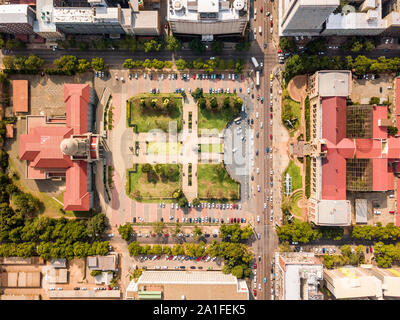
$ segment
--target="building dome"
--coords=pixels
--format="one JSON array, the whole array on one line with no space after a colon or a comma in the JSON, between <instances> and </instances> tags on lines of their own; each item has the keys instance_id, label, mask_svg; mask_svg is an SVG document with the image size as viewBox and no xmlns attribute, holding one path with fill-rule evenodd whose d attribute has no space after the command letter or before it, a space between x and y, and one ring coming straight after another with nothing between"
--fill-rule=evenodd
<instances>
[{"instance_id":1,"label":"building dome","mask_svg":"<svg viewBox=\"0 0 400 320\"><path fill-rule=\"evenodd\" d=\"M77 140L72 138L67 138L69 139L65 139L61 142L60 147L61 151L66 155L72 156L73 155L78 151L78 144Z\"/></svg>"}]
</instances>

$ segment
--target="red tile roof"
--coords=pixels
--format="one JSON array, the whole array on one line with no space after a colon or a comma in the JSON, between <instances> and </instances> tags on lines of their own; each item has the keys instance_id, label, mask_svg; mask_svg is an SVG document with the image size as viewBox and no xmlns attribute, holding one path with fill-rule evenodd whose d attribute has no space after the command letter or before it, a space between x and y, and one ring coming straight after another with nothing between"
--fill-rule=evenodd
<instances>
[{"instance_id":1,"label":"red tile roof","mask_svg":"<svg viewBox=\"0 0 400 320\"><path fill-rule=\"evenodd\" d=\"M322 159L322 199L327 200L342 200L346 199L346 159L352 158L365 159L371 159L372 163L372 191L385 191L394 189L394 179L392 168L388 166L388 159L400 159L400 138L391 137L387 139L387 129L386 126L379 126L379 119L387 119L387 106L374 106L372 112L372 139L352 139L346 138L346 98L342 97L330 97L328 98L322 97L322 136L326 142L327 153L325 158ZM387 146L382 142L387 140Z\"/></svg>"},{"instance_id":2,"label":"red tile roof","mask_svg":"<svg viewBox=\"0 0 400 320\"><path fill-rule=\"evenodd\" d=\"M48 123L39 119L34 119L28 127L28 134L24 134L20 135L20 160L28 160L27 178L32 179L46 179L48 174L58 172L66 174L66 190L64 194L64 210L89 211L89 194L87 191L87 163L84 161L72 161L70 157L65 155L61 152L60 145L64 138L68 138L73 134L82 134L87 132L87 108L89 100L89 85L73 84L66 84L64 87L64 95L67 106L66 119L66 126Z\"/></svg>"}]
</instances>

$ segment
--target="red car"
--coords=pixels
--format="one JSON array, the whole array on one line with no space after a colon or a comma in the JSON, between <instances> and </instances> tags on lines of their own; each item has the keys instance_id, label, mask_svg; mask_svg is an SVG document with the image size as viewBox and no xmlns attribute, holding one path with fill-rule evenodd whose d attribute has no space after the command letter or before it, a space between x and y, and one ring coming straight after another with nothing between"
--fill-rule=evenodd
<instances>
[{"instance_id":1,"label":"red car","mask_svg":"<svg viewBox=\"0 0 400 320\"><path fill-rule=\"evenodd\" d=\"M270 118L272 119L273 118L273 114L271 112L270 114Z\"/></svg>"},{"instance_id":2,"label":"red car","mask_svg":"<svg viewBox=\"0 0 400 320\"><path fill-rule=\"evenodd\" d=\"M263 7L260 7L260 11L262 14L263 10Z\"/></svg>"},{"instance_id":3,"label":"red car","mask_svg":"<svg viewBox=\"0 0 400 320\"><path fill-rule=\"evenodd\" d=\"M373 253L373 247L370 247L370 252Z\"/></svg>"},{"instance_id":4,"label":"red car","mask_svg":"<svg viewBox=\"0 0 400 320\"><path fill-rule=\"evenodd\" d=\"M232 219L231 217L230 222L233 223L233 218Z\"/></svg>"},{"instance_id":5,"label":"red car","mask_svg":"<svg viewBox=\"0 0 400 320\"><path fill-rule=\"evenodd\" d=\"M161 256L159 256L161 255L157 256L156 260L160 260Z\"/></svg>"},{"instance_id":6,"label":"red car","mask_svg":"<svg viewBox=\"0 0 400 320\"><path fill-rule=\"evenodd\" d=\"M272 134L270 134L270 138L272 141Z\"/></svg>"},{"instance_id":7,"label":"red car","mask_svg":"<svg viewBox=\"0 0 400 320\"><path fill-rule=\"evenodd\" d=\"M199 257L195 260L198 261L202 260L201 259L201 257Z\"/></svg>"},{"instance_id":8,"label":"red car","mask_svg":"<svg viewBox=\"0 0 400 320\"><path fill-rule=\"evenodd\" d=\"M164 234L164 237L169 237L169 234Z\"/></svg>"},{"instance_id":9,"label":"red car","mask_svg":"<svg viewBox=\"0 0 400 320\"><path fill-rule=\"evenodd\" d=\"M156 237L156 234L154 233L151 234L152 237Z\"/></svg>"},{"instance_id":10,"label":"red car","mask_svg":"<svg viewBox=\"0 0 400 320\"><path fill-rule=\"evenodd\" d=\"M202 260L204 260L208 257L204 256L203 255Z\"/></svg>"},{"instance_id":11,"label":"red car","mask_svg":"<svg viewBox=\"0 0 400 320\"><path fill-rule=\"evenodd\" d=\"M233 204L233 209L235 209L235 204Z\"/></svg>"},{"instance_id":12,"label":"red car","mask_svg":"<svg viewBox=\"0 0 400 320\"><path fill-rule=\"evenodd\" d=\"M282 50L280 48L277 53L282 53Z\"/></svg>"},{"instance_id":13,"label":"red car","mask_svg":"<svg viewBox=\"0 0 400 320\"><path fill-rule=\"evenodd\" d=\"M260 100L260 95L258 93L257 98L257 100Z\"/></svg>"},{"instance_id":14,"label":"red car","mask_svg":"<svg viewBox=\"0 0 400 320\"><path fill-rule=\"evenodd\" d=\"M270 26L273 27L273 21L270 21Z\"/></svg>"},{"instance_id":15,"label":"red car","mask_svg":"<svg viewBox=\"0 0 400 320\"><path fill-rule=\"evenodd\" d=\"M168 28L168 24L165 24L164 27L166 30Z\"/></svg>"},{"instance_id":16,"label":"red car","mask_svg":"<svg viewBox=\"0 0 400 320\"><path fill-rule=\"evenodd\" d=\"M196 75L194 73L192 78L195 79L196 79Z\"/></svg>"},{"instance_id":17,"label":"red car","mask_svg":"<svg viewBox=\"0 0 400 320\"><path fill-rule=\"evenodd\" d=\"M257 296L257 290L254 289L253 291L253 295L256 296Z\"/></svg>"},{"instance_id":18,"label":"red car","mask_svg":"<svg viewBox=\"0 0 400 320\"><path fill-rule=\"evenodd\" d=\"M257 269L257 263L254 263L254 269Z\"/></svg>"},{"instance_id":19,"label":"red car","mask_svg":"<svg viewBox=\"0 0 400 320\"><path fill-rule=\"evenodd\" d=\"M172 260L173 258L172 254L171 256L168 257L168 260Z\"/></svg>"}]
</instances>

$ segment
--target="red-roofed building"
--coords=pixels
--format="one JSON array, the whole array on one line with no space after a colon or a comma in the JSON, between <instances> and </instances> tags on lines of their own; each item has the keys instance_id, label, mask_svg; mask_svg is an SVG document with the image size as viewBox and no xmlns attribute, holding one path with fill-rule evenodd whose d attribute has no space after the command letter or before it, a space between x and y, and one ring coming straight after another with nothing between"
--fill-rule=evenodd
<instances>
[{"instance_id":1,"label":"red-roofed building","mask_svg":"<svg viewBox=\"0 0 400 320\"><path fill-rule=\"evenodd\" d=\"M91 168L90 164L100 158L101 145L99 136L88 132L88 112L91 112L90 89L89 85L73 84L65 84L64 89L64 100L66 104L66 119L49 119L44 116L27 116L27 134L20 135L20 159L27 161L26 179L41 179L66 178L66 190L64 194L64 210L81 211L88 211L92 205Z\"/></svg>"},{"instance_id":2,"label":"red-roofed building","mask_svg":"<svg viewBox=\"0 0 400 320\"><path fill-rule=\"evenodd\" d=\"M346 101L351 89L351 72L322 71L322 76L317 72L309 82L309 86L311 113L311 151L309 155L311 159L311 190L309 219L318 225L328 225L345 226L351 224L351 206L346 195L346 191L386 191L394 189L394 176L392 164L400 160L400 137L388 137L387 127L393 124L388 117L388 106L364 105L347 105ZM335 88L330 87L330 79L340 79L340 86L335 97ZM325 91L328 96L323 96Z\"/></svg>"}]
</instances>

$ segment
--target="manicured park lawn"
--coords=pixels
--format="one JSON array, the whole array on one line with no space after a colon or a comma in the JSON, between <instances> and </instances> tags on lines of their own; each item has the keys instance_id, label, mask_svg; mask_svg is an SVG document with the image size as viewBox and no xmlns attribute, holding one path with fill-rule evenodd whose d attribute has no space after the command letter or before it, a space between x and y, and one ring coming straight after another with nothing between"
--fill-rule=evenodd
<instances>
[{"instance_id":1,"label":"manicured park lawn","mask_svg":"<svg viewBox=\"0 0 400 320\"><path fill-rule=\"evenodd\" d=\"M298 201L302 199L302 191L299 191L297 192L291 196L290 201L290 210L294 216L298 218L302 218L302 210L298 205Z\"/></svg>"},{"instance_id":2,"label":"manicured park lawn","mask_svg":"<svg viewBox=\"0 0 400 320\"><path fill-rule=\"evenodd\" d=\"M136 191L140 191L140 195L143 199L143 200L168 198L172 198L172 193L176 190L181 188L181 182L182 184L181 176L177 182L166 180L168 181L163 181L158 174L159 179L156 183L152 183L147 180L147 174L142 172L142 166L140 163L137 167L137 173L130 169L128 169L127 174L128 183L129 183L127 191L132 195L134 195ZM161 166L173 166L177 168L181 171L181 165L171 164Z\"/></svg>"},{"instance_id":3,"label":"manicured park lawn","mask_svg":"<svg viewBox=\"0 0 400 320\"><path fill-rule=\"evenodd\" d=\"M156 155L158 154L162 155L173 154L175 155L180 153L182 145L180 143L176 142L149 142L147 145L147 153Z\"/></svg>"},{"instance_id":4,"label":"manicured park lawn","mask_svg":"<svg viewBox=\"0 0 400 320\"><path fill-rule=\"evenodd\" d=\"M287 90L284 90L282 96L282 122L289 132L290 136L293 136L296 130L299 128L301 119L301 112L300 103L295 101L291 99L289 94ZM296 118L297 120L293 122L293 127L292 127L285 121L284 121L286 113L292 115L288 118L292 119Z\"/></svg>"},{"instance_id":5,"label":"manicured park lawn","mask_svg":"<svg viewBox=\"0 0 400 320\"><path fill-rule=\"evenodd\" d=\"M200 152L213 153L219 153L223 152L223 145L221 144L201 144L200 147Z\"/></svg>"},{"instance_id":6,"label":"manicured park lawn","mask_svg":"<svg viewBox=\"0 0 400 320\"><path fill-rule=\"evenodd\" d=\"M137 125L138 132L147 132L153 129L160 129L166 132L169 132L169 125L170 121L177 121L177 130L182 131L182 99L180 95L174 94L162 94L141 94L132 98L127 101L127 122L128 126ZM160 110L149 107L143 107L139 104L141 99L145 99L147 102L153 99L157 99L157 104L162 104L163 98L167 98L175 102L175 106L167 109L162 112Z\"/></svg>"},{"instance_id":7,"label":"manicured park lawn","mask_svg":"<svg viewBox=\"0 0 400 320\"><path fill-rule=\"evenodd\" d=\"M300 172L300 168L292 161L290 161L289 165L285 172L284 172L282 177L283 185L283 189L285 186L285 181L286 173L288 173L292 178L292 192L298 189L302 188L302 178Z\"/></svg>"},{"instance_id":8,"label":"manicured park lawn","mask_svg":"<svg viewBox=\"0 0 400 320\"><path fill-rule=\"evenodd\" d=\"M222 132L225 128L228 122L238 115L239 112L235 111L233 107L227 108L219 107L217 111L210 110L204 109L199 108L198 119L198 123L199 135L202 129L206 129L210 130L215 129L219 132ZM215 96L220 106L222 106L223 100L226 96L230 96L232 100L232 98L236 96L232 94L215 94L211 95L209 94L204 94L204 98L207 100L213 96Z\"/></svg>"},{"instance_id":9,"label":"manicured park lawn","mask_svg":"<svg viewBox=\"0 0 400 320\"><path fill-rule=\"evenodd\" d=\"M201 199L239 199L240 184L231 178L222 164L198 164L198 197Z\"/></svg>"}]
</instances>

